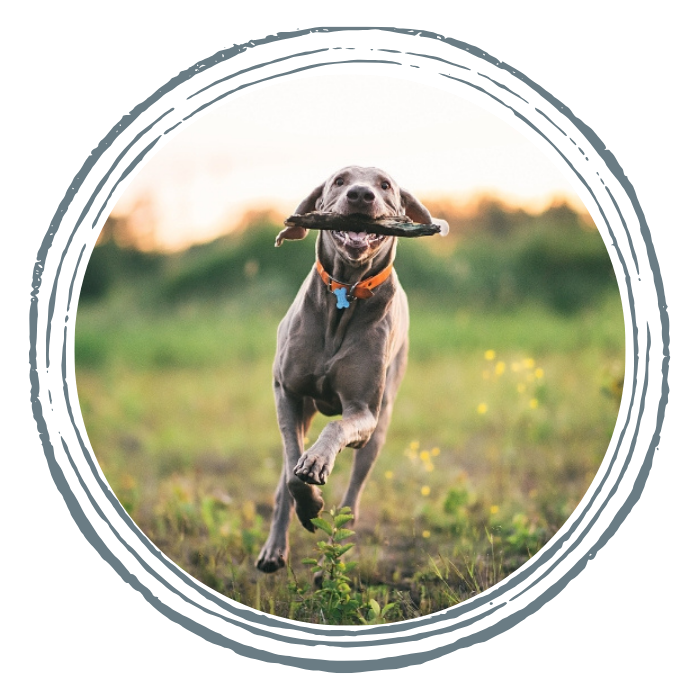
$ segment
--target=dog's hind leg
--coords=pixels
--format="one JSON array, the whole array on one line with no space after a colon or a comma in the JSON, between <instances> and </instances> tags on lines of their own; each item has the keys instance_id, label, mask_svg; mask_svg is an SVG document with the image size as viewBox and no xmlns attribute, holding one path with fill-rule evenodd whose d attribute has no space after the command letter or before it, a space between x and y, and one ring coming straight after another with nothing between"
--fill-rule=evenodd
<instances>
[{"instance_id":1,"label":"dog's hind leg","mask_svg":"<svg viewBox=\"0 0 700 700\"><path fill-rule=\"evenodd\" d=\"M309 521L318 515L323 506L323 500L317 487L304 483L293 474L293 468L302 452L304 438L315 412L315 407L309 399L294 399L288 396L276 384L275 393L277 401L278 419L284 450L284 464L275 495L275 503L269 536L261 551L256 564L258 569L267 573L273 572L287 565L289 551L288 536L292 505L294 504L299 518L305 528L314 531L316 527Z\"/></svg>"}]
</instances>

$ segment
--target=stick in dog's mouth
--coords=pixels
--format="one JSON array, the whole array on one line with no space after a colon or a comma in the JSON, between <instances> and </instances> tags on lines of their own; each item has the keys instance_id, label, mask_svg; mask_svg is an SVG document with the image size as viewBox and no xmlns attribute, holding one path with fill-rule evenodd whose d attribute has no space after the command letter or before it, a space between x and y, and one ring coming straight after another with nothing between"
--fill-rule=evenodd
<instances>
[{"instance_id":1,"label":"stick in dog's mouth","mask_svg":"<svg viewBox=\"0 0 700 700\"><path fill-rule=\"evenodd\" d=\"M445 235L440 225L436 223L424 224L413 223L407 216L385 217L373 219L359 215L343 215L327 212L309 212L311 213L290 216L285 222L285 226L299 226L307 229L326 230L336 233L374 235L380 236L417 237L439 234Z\"/></svg>"}]
</instances>

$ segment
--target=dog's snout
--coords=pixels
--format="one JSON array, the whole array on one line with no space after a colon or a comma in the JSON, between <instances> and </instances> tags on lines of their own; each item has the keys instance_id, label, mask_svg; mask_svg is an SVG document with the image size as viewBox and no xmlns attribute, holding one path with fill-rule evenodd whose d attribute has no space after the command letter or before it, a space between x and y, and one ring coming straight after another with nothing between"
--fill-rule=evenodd
<instances>
[{"instance_id":1,"label":"dog's snout","mask_svg":"<svg viewBox=\"0 0 700 700\"><path fill-rule=\"evenodd\" d=\"M369 187L357 185L349 189L346 194L347 198L350 202L357 203L363 202L370 203L374 201L376 197L373 191Z\"/></svg>"}]
</instances>

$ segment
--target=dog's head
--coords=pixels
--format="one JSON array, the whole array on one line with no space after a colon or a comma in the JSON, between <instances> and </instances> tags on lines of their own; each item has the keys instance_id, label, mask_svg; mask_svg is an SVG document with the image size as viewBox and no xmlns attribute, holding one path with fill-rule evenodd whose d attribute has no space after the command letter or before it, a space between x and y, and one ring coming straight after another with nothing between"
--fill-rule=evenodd
<instances>
[{"instance_id":1,"label":"dog's head","mask_svg":"<svg viewBox=\"0 0 700 700\"><path fill-rule=\"evenodd\" d=\"M389 175L380 169L372 167L349 166L338 171L311 192L299 205L295 211L296 215L319 211L345 215L361 214L374 219L390 216L408 216L413 222L424 224L437 223L441 228L441 235L447 235L448 227L446 222L432 218L428 210L412 195L399 187ZM384 247L392 244L392 237L375 234L338 231L328 231L337 250L350 264L361 264L374 257ZM297 225L281 230L276 239L276 245L280 246L285 239L300 240L307 235L308 230Z\"/></svg>"}]
</instances>

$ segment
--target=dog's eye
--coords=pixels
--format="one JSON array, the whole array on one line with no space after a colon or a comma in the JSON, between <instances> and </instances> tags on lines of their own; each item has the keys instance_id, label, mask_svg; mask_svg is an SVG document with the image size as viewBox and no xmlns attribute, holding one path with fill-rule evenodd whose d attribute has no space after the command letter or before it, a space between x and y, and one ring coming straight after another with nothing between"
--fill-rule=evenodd
<instances>
[{"instance_id":1,"label":"dog's eye","mask_svg":"<svg viewBox=\"0 0 700 700\"><path fill-rule=\"evenodd\" d=\"M389 182L385 181L384 180L381 184L382 189L384 190L388 190L390 187L390 186Z\"/></svg>"},{"instance_id":2,"label":"dog's eye","mask_svg":"<svg viewBox=\"0 0 700 700\"><path fill-rule=\"evenodd\" d=\"M344 181L342 177L337 177L334 183L337 186L342 186L344 183Z\"/></svg>"}]
</instances>

